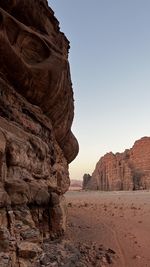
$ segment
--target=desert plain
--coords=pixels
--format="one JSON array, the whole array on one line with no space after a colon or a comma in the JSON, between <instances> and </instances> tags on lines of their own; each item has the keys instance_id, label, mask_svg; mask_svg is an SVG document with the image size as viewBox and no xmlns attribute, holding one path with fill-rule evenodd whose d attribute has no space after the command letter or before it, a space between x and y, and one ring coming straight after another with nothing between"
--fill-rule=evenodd
<instances>
[{"instance_id":1,"label":"desert plain","mask_svg":"<svg viewBox=\"0 0 150 267\"><path fill-rule=\"evenodd\" d=\"M113 255L109 262L104 262L101 266L128 267L150 267L150 191L116 191L112 192L90 191L68 191L66 195L68 210L68 220L67 224L68 226L67 235L73 242L83 244L88 244L87 249L94 244L99 247L102 245L107 249L111 251Z\"/></svg>"}]
</instances>

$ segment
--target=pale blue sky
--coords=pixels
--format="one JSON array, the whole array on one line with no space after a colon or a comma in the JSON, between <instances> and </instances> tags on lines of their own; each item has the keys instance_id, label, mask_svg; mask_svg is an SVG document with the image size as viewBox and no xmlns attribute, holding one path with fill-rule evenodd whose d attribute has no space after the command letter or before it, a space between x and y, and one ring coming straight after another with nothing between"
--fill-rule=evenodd
<instances>
[{"instance_id":1,"label":"pale blue sky","mask_svg":"<svg viewBox=\"0 0 150 267\"><path fill-rule=\"evenodd\" d=\"M80 151L78 156L70 165L70 177L74 179L82 179L83 173L92 173L99 158L107 152L111 151L116 152L121 152L125 149L131 147L136 139L150 135L150 34L150 0L64 0L49 0L50 5L54 11L56 16L60 22L61 29L70 41L71 47L69 56L75 101L75 116L72 129L78 140L80 145Z\"/></svg>"}]
</instances>

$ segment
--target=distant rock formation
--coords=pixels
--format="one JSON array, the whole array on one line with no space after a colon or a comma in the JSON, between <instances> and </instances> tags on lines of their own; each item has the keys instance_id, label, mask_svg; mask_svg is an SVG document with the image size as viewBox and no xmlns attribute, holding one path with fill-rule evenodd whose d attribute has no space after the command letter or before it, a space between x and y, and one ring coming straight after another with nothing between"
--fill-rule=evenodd
<instances>
[{"instance_id":1,"label":"distant rock formation","mask_svg":"<svg viewBox=\"0 0 150 267\"><path fill-rule=\"evenodd\" d=\"M91 175L89 174L84 174L83 179L82 185L82 189L88 189L88 185L89 185L91 179Z\"/></svg>"},{"instance_id":2,"label":"distant rock formation","mask_svg":"<svg viewBox=\"0 0 150 267\"><path fill-rule=\"evenodd\" d=\"M0 3L0 266L7 267L26 267L45 266L40 264L40 256L43 255L43 242L49 238L53 239L62 235L65 229L66 213L65 200L63 194L68 190L70 183L68 169L68 165L76 156L78 152L78 143L71 131L71 127L74 114L74 103L68 58L69 43L64 34L59 31L59 24L46 0L1 0Z\"/></svg>"},{"instance_id":3,"label":"distant rock formation","mask_svg":"<svg viewBox=\"0 0 150 267\"><path fill-rule=\"evenodd\" d=\"M82 190L82 180L78 180L72 179L71 178L69 190L73 191L78 190Z\"/></svg>"},{"instance_id":4,"label":"distant rock formation","mask_svg":"<svg viewBox=\"0 0 150 267\"><path fill-rule=\"evenodd\" d=\"M96 165L96 167L91 177L86 175L84 175L83 180L83 189L98 190L106 191L117 190L133 190L150 189L150 137L144 137L137 141L136 141L132 148L126 150L122 153L118 153L114 154L112 152L108 153L102 157Z\"/></svg>"}]
</instances>

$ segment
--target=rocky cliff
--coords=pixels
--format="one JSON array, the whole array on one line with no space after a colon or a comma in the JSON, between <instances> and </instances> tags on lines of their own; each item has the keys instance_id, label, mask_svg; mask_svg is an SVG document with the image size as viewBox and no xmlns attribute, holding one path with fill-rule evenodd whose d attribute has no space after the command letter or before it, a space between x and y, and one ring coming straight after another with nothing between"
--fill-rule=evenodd
<instances>
[{"instance_id":1,"label":"rocky cliff","mask_svg":"<svg viewBox=\"0 0 150 267\"><path fill-rule=\"evenodd\" d=\"M89 174L84 174L83 176L82 189L88 189L89 183L91 179L91 175Z\"/></svg>"},{"instance_id":2,"label":"rocky cliff","mask_svg":"<svg viewBox=\"0 0 150 267\"><path fill-rule=\"evenodd\" d=\"M150 137L144 137L137 141L136 141L132 148L128 150L126 150L122 153L118 153L114 154L112 152L108 153L101 158L97 164L95 169L91 177L84 176L83 189L100 190L104 191L115 190L133 190L146 189L150 189Z\"/></svg>"},{"instance_id":3,"label":"rocky cliff","mask_svg":"<svg viewBox=\"0 0 150 267\"><path fill-rule=\"evenodd\" d=\"M0 0L0 267L8 267L45 266L40 264L40 258L43 254L43 248L44 240L51 239L61 236L65 229L66 212L64 194L68 190L70 182L69 180L68 165L76 156L78 152L78 144L74 136L71 131L71 126L74 114L74 104L68 57L69 43L64 34L59 31L59 24L46 0Z\"/></svg>"}]
</instances>

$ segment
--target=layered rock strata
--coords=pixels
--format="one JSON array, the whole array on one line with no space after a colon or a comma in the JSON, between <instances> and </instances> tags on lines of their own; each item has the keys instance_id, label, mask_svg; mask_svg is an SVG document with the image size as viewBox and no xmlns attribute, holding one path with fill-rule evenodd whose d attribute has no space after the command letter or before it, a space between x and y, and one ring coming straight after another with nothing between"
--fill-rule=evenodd
<instances>
[{"instance_id":1,"label":"layered rock strata","mask_svg":"<svg viewBox=\"0 0 150 267\"><path fill-rule=\"evenodd\" d=\"M40 258L43 254L42 244L49 238L53 239L62 235L65 229L66 217L66 213L65 200L63 194L68 190L70 182L69 180L68 165L75 157L78 152L78 144L74 136L71 131L71 126L74 113L74 104L68 57L69 42L64 35L59 29L59 24L46 0L0 0L0 266L5 267L10 267L40 266Z\"/></svg>"},{"instance_id":2,"label":"layered rock strata","mask_svg":"<svg viewBox=\"0 0 150 267\"><path fill-rule=\"evenodd\" d=\"M84 176L83 180L83 189L100 190L104 191L115 190L133 190L146 189L150 189L150 137L144 137L137 141L136 141L132 148L128 150L126 150L122 153L118 153L114 154L112 152L108 153L101 158L97 164L95 169L91 177L86 175Z\"/></svg>"}]
</instances>

